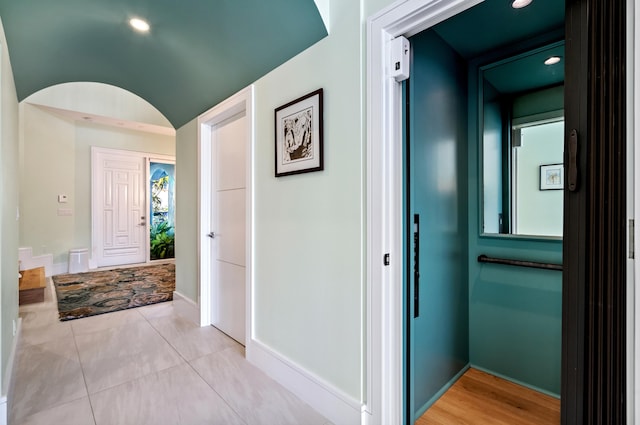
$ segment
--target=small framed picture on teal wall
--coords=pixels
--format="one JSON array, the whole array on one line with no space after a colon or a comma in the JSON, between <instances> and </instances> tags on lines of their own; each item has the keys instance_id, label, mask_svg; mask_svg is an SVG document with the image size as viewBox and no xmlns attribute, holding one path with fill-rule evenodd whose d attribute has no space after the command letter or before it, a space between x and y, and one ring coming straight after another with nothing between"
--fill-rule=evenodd
<instances>
[{"instance_id":1,"label":"small framed picture on teal wall","mask_svg":"<svg viewBox=\"0 0 640 425\"><path fill-rule=\"evenodd\" d=\"M275 177L290 175L323 170L323 89L319 89L275 109Z\"/></svg>"}]
</instances>

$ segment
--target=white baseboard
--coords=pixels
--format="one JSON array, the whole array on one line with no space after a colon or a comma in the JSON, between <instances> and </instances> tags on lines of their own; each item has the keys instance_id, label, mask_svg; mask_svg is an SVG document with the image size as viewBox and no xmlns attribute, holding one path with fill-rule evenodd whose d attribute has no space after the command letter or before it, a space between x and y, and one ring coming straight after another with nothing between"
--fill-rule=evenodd
<instances>
[{"instance_id":1,"label":"white baseboard","mask_svg":"<svg viewBox=\"0 0 640 425\"><path fill-rule=\"evenodd\" d=\"M41 267L45 267L45 276L48 277L52 276L54 274L53 255L51 254L40 255L34 257L32 251L32 247L22 247L18 249L19 253L20 270L26 270Z\"/></svg>"},{"instance_id":2,"label":"white baseboard","mask_svg":"<svg viewBox=\"0 0 640 425\"><path fill-rule=\"evenodd\" d=\"M290 361L280 354L255 339L250 339L246 349L246 359L262 370L317 411L336 425L355 425L361 423L363 404L306 370Z\"/></svg>"},{"instance_id":3,"label":"white baseboard","mask_svg":"<svg viewBox=\"0 0 640 425\"><path fill-rule=\"evenodd\" d=\"M179 315L196 324L200 325L200 312L197 303L180 293L174 290L173 295L173 304L175 308Z\"/></svg>"},{"instance_id":4,"label":"white baseboard","mask_svg":"<svg viewBox=\"0 0 640 425\"><path fill-rule=\"evenodd\" d=\"M0 397L0 425L7 425L9 421L8 414L8 407L7 398L7 396Z\"/></svg>"},{"instance_id":5,"label":"white baseboard","mask_svg":"<svg viewBox=\"0 0 640 425\"><path fill-rule=\"evenodd\" d=\"M22 318L16 318L16 333L14 337L9 357L2 384L2 394L0 397L0 425L5 425L9 423L9 417L8 400L13 394L13 390L15 382L14 375L18 342L21 336L22 324Z\"/></svg>"}]
</instances>

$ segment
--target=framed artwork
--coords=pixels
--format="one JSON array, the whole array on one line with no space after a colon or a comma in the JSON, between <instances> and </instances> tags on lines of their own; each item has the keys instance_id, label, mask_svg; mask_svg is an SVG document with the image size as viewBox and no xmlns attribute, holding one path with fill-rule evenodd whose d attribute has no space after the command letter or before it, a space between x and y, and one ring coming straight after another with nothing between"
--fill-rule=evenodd
<instances>
[{"instance_id":1,"label":"framed artwork","mask_svg":"<svg viewBox=\"0 0 640 425\"><path fill-rule=\"evenodd\" d=\"M323 170L323 89L319 89L275 109L275 177Z\"/></svg>"},{"instance_id":2,"label":"framed artwork","mask_svg":"<svg viewBox=\"0 0 640 425\"><path fill-rule=\"evenodd\" d=\"M549 164L540 166L540 190L562 190L564 187L564 168L562 163L558 164Z\"/></svg>"}]
</instances>

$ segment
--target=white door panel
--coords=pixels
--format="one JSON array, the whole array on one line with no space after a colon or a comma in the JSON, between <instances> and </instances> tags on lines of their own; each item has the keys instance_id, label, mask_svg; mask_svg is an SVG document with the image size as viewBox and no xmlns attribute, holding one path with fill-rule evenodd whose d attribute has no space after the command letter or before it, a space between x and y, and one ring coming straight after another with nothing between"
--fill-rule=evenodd
<instances>
[{"instance_id":1,"label":"white door panel","mask_svg":"<svg viewBox=\"0 0 640 425\"><path fill-rule=\"evenodd\" d=\"M212 244L211 323L241 343L245 344L246 242L246 145L247 139L245 114L241 113L213 127L211 140L212 144L212 187L213 191L211 211L212 215L211 230L216 236L210 240Z\"/></svg>"},{"instance_id":2,"label":"white door panel","mask_svg":"<svg viewBox=\"0 0 640 425\"><path fill-rule=\"evenodd\" d=\"M214 291L218 296L214 297L212 310L214 315L212 323L217 327L238 341L244 344L245 338L245 285L236 283L244 282L245 272L245 267L220 261L217 265L217 272L214 278L215 284Z\"/></svg>"},{"instance_id":3,"label":"white door panel","mask_svg":"<svg viewBox=\"0 0 640 425\"><path fill-rule=\"evenodd\" d=\"M246 189L236 189L218 192L218 224L216 233L218 236L218 260L223 261L241 266L245 266L245 208Z\"/></svg>"},{"instance_id":4,"label":"white door panel","mask_svg":"<svg viewBox=\"0 0 640 425\"><path fill-rule=\"evenodd\" d=\"M98 202L94 206L101 219L95 224L95 243L94 250L98 266L107 266L140 263L146 262L146 188L144 183L146 176L146 159L133 155L98 152L96 164L98 168L95 172L97 179L94 189L100 192L94 199Z\"/></svg>"},{"instance_id":5,"label":"white door panel","mask_svg":"<svg viewBox=\"0 0 640 425\"><path fill-rule=\"evenodd\" d=\"M244 142L238 144L238 139L245 137L245 126L244 119L233 119L216 128L215 133L218 163L217 172L217 190L222 191L232 189L245 188L246 172L245 164L246 156L246 147Z\"/></svg>"}]
</instances>

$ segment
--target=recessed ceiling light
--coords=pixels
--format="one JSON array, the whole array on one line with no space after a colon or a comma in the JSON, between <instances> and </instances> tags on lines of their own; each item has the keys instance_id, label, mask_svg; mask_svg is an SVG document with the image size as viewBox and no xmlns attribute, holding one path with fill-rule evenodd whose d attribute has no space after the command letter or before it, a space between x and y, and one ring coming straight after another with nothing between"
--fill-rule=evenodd
<instances>
[{"instance_id":1,"label":"recessed ceiling light","mask_svg":"<svg viewBox=\"0 0 640 425\"><path fill-rule=\"evenodd\" d=\"M518 9L523 8L527 6L532 3L532 0L513 0L511 5L514 9Z\"/></svg>"},{"instance_id":2,"label":"recessed ceiling light","mask_svg":"<svg viewBox=\"0 0 640 425\"><path fill-rule=\"evenodd\" d=\"M552 56L550 57L544 61L544 64L547 65L551 65L559 63L561 60L562 59L558 56Z\"/></svg>"},{"instance_id":3,"label":"recessed ceiling light","mask_svg":"<svg viewBox=\"0 0 640 425\"><path fill-rule=\"evenodd\" d=\"M143 32L148 32L150 28L150 25L144 20L137 18L134 18L130 19L129 23L136 31Z\"/></svg>"}]
</instances>

